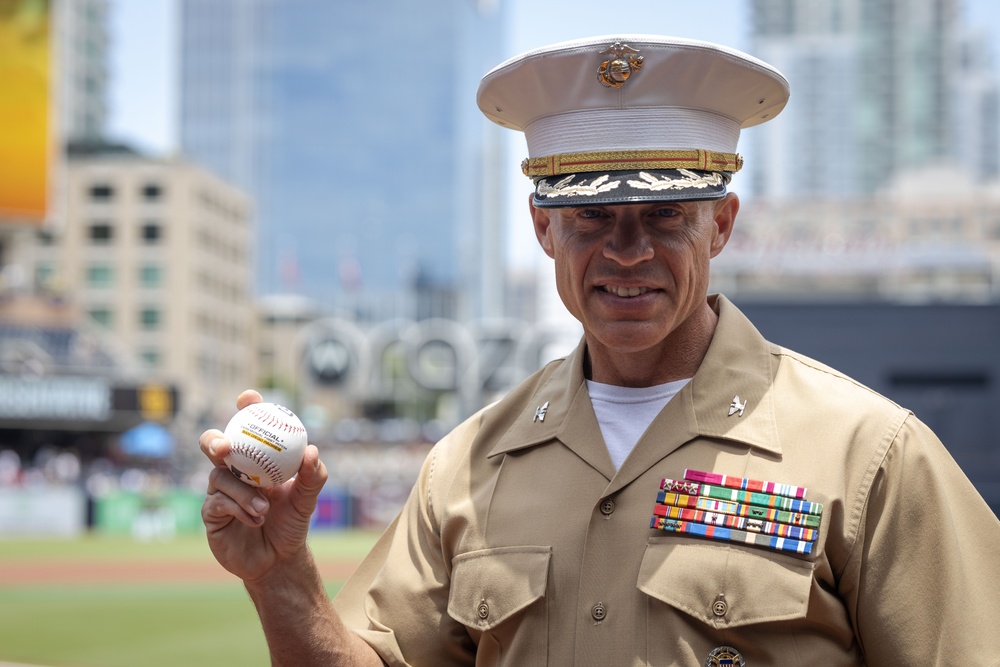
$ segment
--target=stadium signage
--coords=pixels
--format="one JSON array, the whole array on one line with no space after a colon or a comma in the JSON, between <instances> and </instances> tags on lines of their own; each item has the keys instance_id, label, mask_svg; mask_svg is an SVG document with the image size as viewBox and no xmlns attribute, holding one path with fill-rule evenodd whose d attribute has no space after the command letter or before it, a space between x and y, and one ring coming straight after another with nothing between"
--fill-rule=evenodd
<instances>
[{"instance_id":1,"label":"stadium signage","mask_svg":"<svg viewBox=\"0 0 1000 667\"><path fill-rule=\"evenodd\" d=\"M433 319L416 322L404 320L385 322L365 331L353 321L337 318L326 318L312 323L302 331L303 365L307 375L315 385L346 388L359 397L390 397L401 381L408 380L425 390L465 394L506 390L548 361L571 351L581 336L579 330L560 324L545 323L532 325L513 320L479 321L465 324L450 320Z\"/></svg>"},{"instance_id":2,"label":"stadium signage","mask_svg":"<svg viewBox=\"0 0 1000 667\"><path fill-rule=\"evenodd\" d=\"M47 422L54 426L61 422L77 424L84 422L100 428L127 428L142 421L168 422L176 414L177 398L177 387L153 383L139 384L119 384L107 378L80 376L52 376L32 377L0 375L0 422Z\"/></svg>"},{"instance_id":3,"label":"stadium signage","mask_svg":"<svg viewBox=\"0 0 1000 667\"><path fill-rule=\"evenodd\" d=\"M43 419L103 421L109 418L111 408L111 392L108 383L102 379L67 377L27 379L14 377L0 377L0 419Z\"/></svg>"}]
</instances>

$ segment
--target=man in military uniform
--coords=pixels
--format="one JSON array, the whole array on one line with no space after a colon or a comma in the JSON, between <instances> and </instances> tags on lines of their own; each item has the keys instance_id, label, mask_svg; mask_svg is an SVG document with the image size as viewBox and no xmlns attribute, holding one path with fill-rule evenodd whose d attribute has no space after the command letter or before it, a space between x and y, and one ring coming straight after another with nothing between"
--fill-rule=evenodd
<instances>
[{"instance_id":1,"label":"man in military uniform","mask_svg":"<svg viewBox=\"0 0 1000 667\"><path fill-rule=\"evenodd\" d=\"M402 512L333 603L329 602L305 541L311 512L328 473L311 446L296 479L264 495L238 481L221 464L229 445L215 429L202 434L201 446L215 463L203 512L211 547L222 565L246 581L277 665L795 665L1000 665L991 643L1000 626L1000 523L937 439L914 415L828 367L766 341L725 297L707 294L710 260L722 252L734 228L740 202L726 187L742 161L735 151L740 129L773 119L788 101L788 83L775 69L749 56L720 46L671 38L624 36L558 44L514 58L484 76L478 105L491 120L526 134L529 156L522 167L536 183L530 208L538 241L554 263L560 297L585 330L577 351L539 371L500 401L471 417L434 447ZM238 407L261 398L249 391L238 399Z\"/></svg>"}]
</instances>

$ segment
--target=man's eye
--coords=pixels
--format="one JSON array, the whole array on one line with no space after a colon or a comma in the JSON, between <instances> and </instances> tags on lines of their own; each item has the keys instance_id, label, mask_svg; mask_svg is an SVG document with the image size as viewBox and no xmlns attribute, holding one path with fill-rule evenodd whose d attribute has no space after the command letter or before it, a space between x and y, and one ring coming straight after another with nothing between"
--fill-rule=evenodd
<instances>
[{"instance_id":1,"label":"man's eye","mask_svg":"<svg viewBox=\"0 0 1000 667\"><path fill-rule=\"evenodd\" d=\"M603 217L604 212L599 209L579 209L578 214L581 218L592 219Z\"/></svg>"}]
</instances>

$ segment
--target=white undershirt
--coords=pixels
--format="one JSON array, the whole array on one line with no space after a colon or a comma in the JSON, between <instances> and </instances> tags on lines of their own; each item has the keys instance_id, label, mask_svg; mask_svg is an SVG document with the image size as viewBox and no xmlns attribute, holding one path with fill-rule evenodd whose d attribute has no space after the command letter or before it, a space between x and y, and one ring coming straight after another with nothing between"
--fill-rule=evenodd
<instances>
[{"instance_id":1,"label":"white undershirt","mask_svg":"<svg viewBox=\"0 0 1000 667\"><path fill-rule=\"evenodd\" d=\"M622 464L655 417L680 390L691 380L683 379L656 386L640 388L623 387L587 381L587 387L603 437L616 470L620 468Z\"/></svg>"}]
</instances>

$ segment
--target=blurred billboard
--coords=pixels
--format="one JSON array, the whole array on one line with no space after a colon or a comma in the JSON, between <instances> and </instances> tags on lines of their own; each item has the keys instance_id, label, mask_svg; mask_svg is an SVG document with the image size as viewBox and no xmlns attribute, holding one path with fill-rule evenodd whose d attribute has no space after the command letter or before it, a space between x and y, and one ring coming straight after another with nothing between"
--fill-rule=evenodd
<instances>
[{"instance_id":1,"label":"blurred billboard","mask_svg":"<svg viewBox=\"0 0 1000 667\"><path fill-rule=\"evenodd\" d=\"M50 44L52 16L50 0L0 0L0 124L0 221L39 224L44 221L48 208L52 151L50 126L52 62Z\"/></svg>"}]
</instances>

